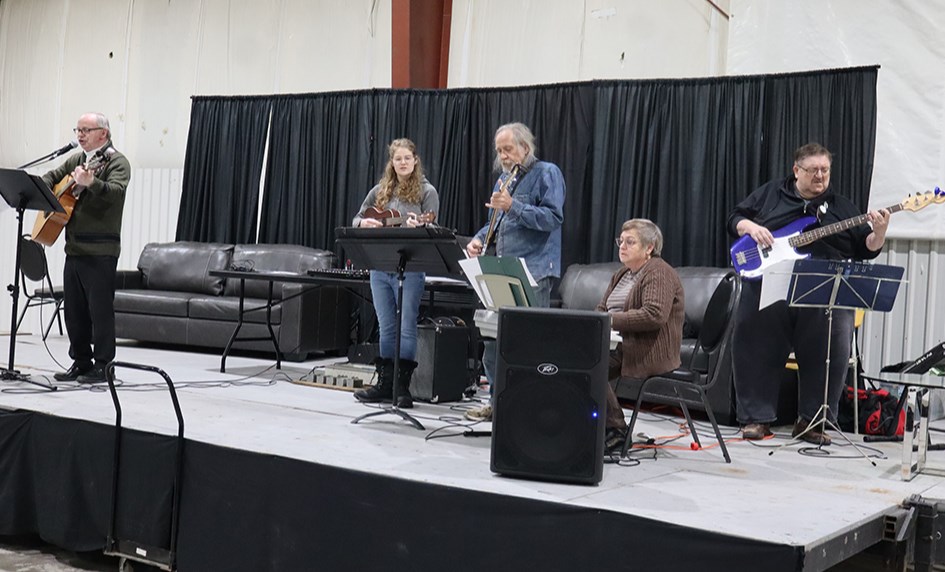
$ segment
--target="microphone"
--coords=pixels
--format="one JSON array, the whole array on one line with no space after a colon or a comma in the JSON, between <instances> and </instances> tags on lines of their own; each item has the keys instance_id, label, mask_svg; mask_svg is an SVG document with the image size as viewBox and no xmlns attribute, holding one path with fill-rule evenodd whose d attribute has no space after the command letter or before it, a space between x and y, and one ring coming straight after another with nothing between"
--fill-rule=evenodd
<instances>
[{"instance_id":1,"label":"microphone","mask_svg":"<svg viewBox=\"0 0 945 572\"><path fill-rule=\"evenodd\" d=\"M69 142L69 143L58 149L51 154L51 158L57 157L77 147L78 145L78 140L73 140Z\"/></svg>"}]
</instances>

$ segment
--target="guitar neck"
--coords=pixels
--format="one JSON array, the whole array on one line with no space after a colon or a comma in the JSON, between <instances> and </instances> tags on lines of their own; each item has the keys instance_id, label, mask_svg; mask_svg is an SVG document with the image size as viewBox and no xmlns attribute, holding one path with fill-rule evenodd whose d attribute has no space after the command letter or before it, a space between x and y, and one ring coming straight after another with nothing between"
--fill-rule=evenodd
<instances>
[{"instance_id":1,"label":"guitar neck","mask_svg":"<svg viewBox=\"0 0 945 572\"><path fill-rule=\"evenodd\" d=\"M404 224L409 217L403 216L397 216L395 217L389 217L380 219L384 226L400 226Z\"/></svg>"},{"instance_id":2,"label":"guitar neck","mask_svg":"<svg viewBox=\"0 0 945 572\"><path fill-rule=\"evenodd\" d=\"M867 222L868 218L867 214L863 214L842 221L808 231L791 238L789 242L791 246L796 248L808 245L818 240L863 224ZM891 214L899 211L903 208L901 204L897 204L886 208Z\"/></svg>"}]
</instances>

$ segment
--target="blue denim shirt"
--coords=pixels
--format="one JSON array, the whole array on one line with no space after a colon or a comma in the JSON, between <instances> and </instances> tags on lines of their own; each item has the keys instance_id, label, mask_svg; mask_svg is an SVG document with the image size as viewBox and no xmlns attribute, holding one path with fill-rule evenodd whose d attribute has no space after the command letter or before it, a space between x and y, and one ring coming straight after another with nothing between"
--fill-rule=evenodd
<instances>
[{"instance_id":1,"label":"blue denim shirt","mask_svg":"<svg viewBox=\"0 0 945 572\"><path fill-rule=\"evenodd\" d=\"M496 255L501 256L521 257L536 280L551 276L561 277L561 228L563 220L563 207L566 191L564 178L559 168L552 163L536 161L514 189L512 206L508 212L500 215L500 223L496 243ZM483 242L488 228L488 223L476 233L475 237ZM493 192L497 191L508 174L503 174L495 184Z\"/></svg>"}]
</instances>

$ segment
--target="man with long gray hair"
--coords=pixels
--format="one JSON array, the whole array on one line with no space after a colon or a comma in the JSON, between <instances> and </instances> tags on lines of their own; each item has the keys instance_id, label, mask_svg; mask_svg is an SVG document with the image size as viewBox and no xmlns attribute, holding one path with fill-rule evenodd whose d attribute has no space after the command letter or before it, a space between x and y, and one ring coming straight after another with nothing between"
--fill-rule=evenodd
<instances>
[{"instance_id":1,"label":"man with long gray hair","mask_svg":"<svg viewBox=\"0 0 945 572\"><path fill-rule=\"evenodd\" d=\"M564 216L563 207L566 190L563 175L556 165L538 159L534 135L523 123L509 123L499 127L495 134L495 169L501 172L488 203L490 222L481 228L467 246L469 256L480 256L494 244L496 256L522 257L538 285L535 291L538 306L549 307L552 288L561 273L561 228ZM491 388L495 383L496 355L495 340L485 341L483 364ZM491 420L492 406L487 405L467 413L467 417L476 420Z\"/></svg>"}]
</instances>

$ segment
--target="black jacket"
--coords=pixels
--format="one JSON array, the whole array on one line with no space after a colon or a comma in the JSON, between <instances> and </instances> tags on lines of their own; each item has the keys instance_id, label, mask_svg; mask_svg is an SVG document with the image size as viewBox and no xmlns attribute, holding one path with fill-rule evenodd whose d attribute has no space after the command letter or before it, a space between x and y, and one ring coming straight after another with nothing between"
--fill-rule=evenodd
<instances>
[{"instance_id":1,"label":"black jacket","mask_svg":"<svg viewBox=\"0 0 945 572\"><path fill-rule=\"evenodd\" d=\"M848 199L836 193L830 188L814 199L806 201L798 195L795 189L795 178L791 176L785 179L772 180L758 188L736 206L729 216L727 222L727 230L732 237L738 237L737 226L741 220L748 219L769 229L775 231L796 220L808 216L815 216L818 221L806 229L816 228L859 216L863 213ZM866 260L875 258L881 252L868 250L865 239L873 230L865 223L819 240L798 250L809 254L814 258L839 260L844 259Z\"/></svg>"}]
</instances>

